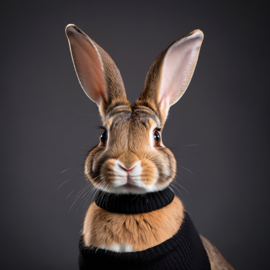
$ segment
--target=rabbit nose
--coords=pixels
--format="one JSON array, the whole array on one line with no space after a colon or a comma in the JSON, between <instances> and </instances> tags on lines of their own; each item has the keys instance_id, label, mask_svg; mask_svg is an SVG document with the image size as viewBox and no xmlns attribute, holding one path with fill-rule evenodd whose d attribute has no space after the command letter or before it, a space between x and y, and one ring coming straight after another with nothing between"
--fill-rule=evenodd
<instances>
[{"instance_id":1,"label":"rabbit nose","mask_svg":"<svg viewBox=\"0 0 270 270\"><path fill-rule=\"evenodd\" d=\"M137 162L130 167L131 168L126 168L126 166L125 166L120 162L118 162L118 166L123 170L127 172L131 172L134 168L135 170L135 168L138 164L138 162Z\"/></svg>"},{"instance_id":2,"label":"rabbit nose","mask_svg":"<svg viewBox=\"0 0 270 270\"><path fill-rule=\"evenodd\" d=\"M141 162L140 160L134 163L133 164L133 165L128 168L122 163L118 160L115 161L114 171L118 178L119 179L125 183L133 185L139 185L137 184L141 182L141 172L142 174Z\"/></svg>"},{"instance_id":3,"label":"rabbit nose","mask_svg":"<svg viewBox=\"0 0 270 270\"><path fill-rule=\"evenodd\" d=\"M118 173L119 174L123 176L127 176L131 178L129 179L133 179L135 177L137 179L139 179L139 177L141 174L142 170L141 166L141 162L140 160L136 162L131 166L128 168L122 163L118 160L116 160L115 163L115 169Z\"/></svg>"},{"instance_id":4,"label":"rabbit nose","mask_svg":"<svg viewBox=\"0 0 270 270\"><path fill-rule=\"evenodd\" d=\"M133 153L129 151L128 152L124 152L122 155L118 156L117 160L121 166L122 168L122 170L128 171L132 170L132 169L134 166L139 160L139 158Z\"/></svg>"}]
</instances>

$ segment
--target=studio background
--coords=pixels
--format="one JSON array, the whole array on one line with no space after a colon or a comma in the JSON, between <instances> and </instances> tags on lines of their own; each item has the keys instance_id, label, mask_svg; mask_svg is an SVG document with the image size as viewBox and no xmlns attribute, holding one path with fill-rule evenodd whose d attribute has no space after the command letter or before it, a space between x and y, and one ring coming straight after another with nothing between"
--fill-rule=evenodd
<instances>
[{"instance_id":1,"label":"studio background","mask_svg":"<svg viewBox=\"0 0 270 270\"><path fill-rule=\"evenodd\" d=\"M193 220L197 229L214 244L235 269L269 269L268 257L270 236L269 197L269 111L269 17L267 6L253 1L140 1L48 1L11 1L1 5L1 102L1 182L0 186L1 214L1 269L60 269L71 270L78 269L78 241L84 215L92 199L84 189L86 182L83 173L83 162L88 152L99 140L100 130L95 128L101 124L96 105L87 98L80 86L74 71L64 30L65 26L70 23L76 24L110 54L121 72L128 97L132 102L139 97L147 71L157 56L176 39L196 29L201 29L205 35L196 69L189 88L179 102L172 107L163 135L164 144L172 148L180 166L177 181L183 188L176 190ZM72 168L60 174L64 169Z\"/></svg>"}]
</instances>

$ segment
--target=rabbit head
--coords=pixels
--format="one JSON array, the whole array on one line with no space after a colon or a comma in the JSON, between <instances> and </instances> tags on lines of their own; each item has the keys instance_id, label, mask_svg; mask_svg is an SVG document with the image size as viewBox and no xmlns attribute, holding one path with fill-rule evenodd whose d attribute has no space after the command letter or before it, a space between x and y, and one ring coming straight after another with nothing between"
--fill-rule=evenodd
<instances>
[{"instance_id":1,"label":"rabbit head","mask_svg":"<svg viewBox=\"0 0 270 270\"><path fill-rule=\"evenodd\" d=\"M100 137L99 144L89 152L84 165L85 174L89 181L97 188L104 191L114 193L126 193L141 194L161 190L167 187L173 180L176 174L176 160L172 152L162 143L162 131L168 114L169 108L179 100L187 88L195 68L204 34L199 29L177 40L161 53L150 68L145 80L144 87L139 99L132 105L127 99L122 79L119 71L112 59L105 51L76 26L71 24L66 27L66 33L75 70L81 86L88 97L98 105L104 129Z\"/></svg>"}]
</instances>

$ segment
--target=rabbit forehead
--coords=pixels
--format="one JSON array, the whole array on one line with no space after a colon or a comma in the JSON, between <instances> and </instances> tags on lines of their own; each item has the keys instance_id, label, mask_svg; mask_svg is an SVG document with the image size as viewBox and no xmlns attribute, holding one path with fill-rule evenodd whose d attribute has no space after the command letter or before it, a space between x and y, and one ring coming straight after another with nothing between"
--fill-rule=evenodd
<instances>
[{"instance_id":1,"label":"rabbit forehead","mask_svg":"<svg viewBox=\"0 0 270 270\"><path fill-rule=\"evenodd\" d=\"M158 126L159 128L159 119L153 115L142 112L132 111L134 112L130 112L120 113L115 115L109 119L107 121L105 125L107 126L110 131L110 132L125 131L129 133L137 132L140 130L148 130L152 128L154 126Z\"/></svg>"},{"instance_id":2,"label":"rabbit forehead","mask_svg":"<svg viewBox=\"0 0 270 270\"><path fill-rule=\"evenodd\" d=\"M108 150L119 154L125 151L132 150L136 155L141 156L148 149L151 142L149 135L154 128L159 126L159 119L153 114L146 113L145 111L137 111L135 110L131 112L123 112L116 114L106 121L105 126L109 131L109 135Z\"/></svg>"},{"instance_id":3,"label":"rabbit forehead","mask_svg":"<svg viewBox=\"0 0 270 270\"><path fill-rule=\"evenodd\" d=\"M155 113L154 111L147 107L143 106L140 106L133 108L132 111L120 110L116 110L110 114L107 118L105 122L105 125L111 130L117 126L119 125L121 126L129 124L130 127L135 126L139 123L143 124L146 128L150 128L149 124L149 120L152 124L154 122L149 119L155 120L154 121L158 127L161 127L160 119L158 117Z\"/></svg>"}]
</instances>

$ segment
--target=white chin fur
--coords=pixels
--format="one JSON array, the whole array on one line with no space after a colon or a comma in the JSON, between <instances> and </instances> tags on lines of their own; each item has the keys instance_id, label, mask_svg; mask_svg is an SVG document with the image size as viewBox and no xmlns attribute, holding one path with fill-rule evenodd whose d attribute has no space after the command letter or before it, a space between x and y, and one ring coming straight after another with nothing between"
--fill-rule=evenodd
<instances>
[{"instance_id":1,"label":"white chin fur","mask_svg":"<svg viewBox=\"0 0 270 270\"><path fill-rule=\"evenodd\" d=\"M147 193L160 191L166 188L170 184L165 184L167 185L144 185L140 187L136 186L128 188L124 187L124 185L118 186L112 186L109 188L100 187L97 189L99 189L106 192L116 194L143 194Z\"/></svg>"},{"instance_id":2,"label":"white chin fur","mask_svg":"<svg viewBox=\"0 0 270 270\"><path fill-rule=\"evenodd\" d=\"M99 246L98 247L98 248L112 251L117 252L133 252L137 250L134 250L132 246L126 243L121 243L123 244L114 244L110 246L103 245Z\"/></svg>"}]
</instances>

